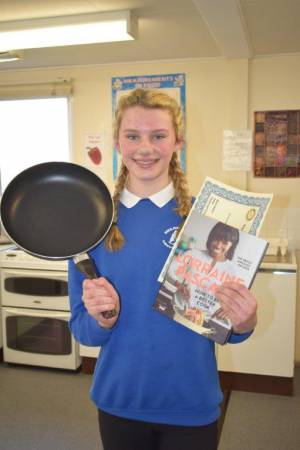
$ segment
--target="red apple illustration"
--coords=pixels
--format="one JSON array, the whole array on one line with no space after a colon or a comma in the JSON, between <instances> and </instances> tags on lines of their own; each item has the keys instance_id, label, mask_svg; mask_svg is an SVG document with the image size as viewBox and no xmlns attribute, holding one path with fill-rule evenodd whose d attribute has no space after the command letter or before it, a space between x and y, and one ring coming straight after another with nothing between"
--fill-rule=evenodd
<instances>
[{"instance_id":1,"label":"red apple illustration","mask_svg":"<svg viewBox=\"0 0 300 450\"><path fill-rule=\"evenodd\" d=\"M100 165L100 164L102 160L102 156L99 148L97 147L87 147L88 153L89 156L92 162L96 165Z\"/></svg>"}]
</instances>

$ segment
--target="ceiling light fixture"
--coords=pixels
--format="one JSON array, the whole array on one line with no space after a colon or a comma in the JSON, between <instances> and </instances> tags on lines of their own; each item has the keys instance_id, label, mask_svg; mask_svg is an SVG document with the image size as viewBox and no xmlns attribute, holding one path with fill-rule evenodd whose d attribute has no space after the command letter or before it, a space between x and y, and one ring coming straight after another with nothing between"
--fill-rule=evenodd
<instances>
[{"instance_id":1,"label":"ceiling light fixture","mask_svg":"<svg viewBox=\"0 0 300 450\"><path fill-rule=\"evenodd\" d=\"M10 50L39 48L63 46L99 43L112 42L135 39L137 27L136 19L129 10L104 13L87 14L46 18L5 22L2 22L0 26L0 52L5 52Z\"/></svg>"}]
</instances>

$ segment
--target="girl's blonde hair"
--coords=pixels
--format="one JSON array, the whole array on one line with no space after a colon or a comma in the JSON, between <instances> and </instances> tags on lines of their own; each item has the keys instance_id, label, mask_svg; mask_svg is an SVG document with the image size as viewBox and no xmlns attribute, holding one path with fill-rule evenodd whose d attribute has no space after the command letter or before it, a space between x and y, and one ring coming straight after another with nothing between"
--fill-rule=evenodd
<instances>
[{"instance_id":1,"label":"girl's blonde hair","mask_svg":"<svg viewBox=\"0 0 300 450\"><path fill-rule=\"evenodd\" d=\"M119 132L124 112L131 107L140 106L147 109L162 109L168 111L171 116L177 142L183 140L184 128L182 111L176 100L162 91L147 89L136 89L127 95L123 95L119 100L115 114L114 131L114 140L118 141ZM177 205L176 211L184 220L190 210L192 202L191 196L189 195L187 183L185 176L181 168L180 162L177 153L174 152L171 159L169 169L169 174L174 186ZM124 243L124 238L117 225L118 215L118 208L121 194L126 184L128 173L127 167L122 163L115 186L113 199L115 210L113 224L105 240L105 245L108 250L115 251L121 249Z\"/></svg>"}]
</instances>

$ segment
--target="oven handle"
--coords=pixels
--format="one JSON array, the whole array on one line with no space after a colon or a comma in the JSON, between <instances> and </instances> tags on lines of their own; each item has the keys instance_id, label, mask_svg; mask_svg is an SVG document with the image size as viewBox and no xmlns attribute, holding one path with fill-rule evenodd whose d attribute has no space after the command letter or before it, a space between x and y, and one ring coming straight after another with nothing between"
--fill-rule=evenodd
<instances>
[{"instance_id":1,"label":"oven handle","mask_svg":"<svg viewBox=\"0 0 300 450\"><path fill-rule=\"evenodd\" d=\"M16 315L20 316L20 315L28 317L41 317L56 318L64 320L65 319L69 319L71 314L66 312L66 313L51 311L52 312L47 311L43 311L37 312L30 310L30 312L26 310L22 309L6 308L5 309L6 312L11 314L12 315Z\"/></svg>"}]
</instances>

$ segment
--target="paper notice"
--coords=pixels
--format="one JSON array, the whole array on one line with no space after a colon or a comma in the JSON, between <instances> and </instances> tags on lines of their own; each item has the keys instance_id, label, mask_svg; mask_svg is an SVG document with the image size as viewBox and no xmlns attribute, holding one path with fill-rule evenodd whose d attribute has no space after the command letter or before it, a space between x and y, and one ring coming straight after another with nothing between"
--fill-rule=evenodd
<instances>
[{"instance_id":1,"label":"paper notice","mask_svg":"<svg viewBox=\"0 0 300 450\"><path fill-rule=\"evenodd\" d=\"M85 136L85 149L84 147L86 166L91 168L100 167L103 161L103 149L104 145L103 140L103 135L100 133L87 133Z\"/></svg>"},{"instance_id":2,"label":"paper notice","mask_svg":"<svg viewBox=\"0 0 300 450\"><path fill-rule=\"evenodd\" d=\"M223 135L223 171L251 171L252 151L252 130L241 130L237 131L229 130L224 130Z\"/></svg>"}]
</instances>

